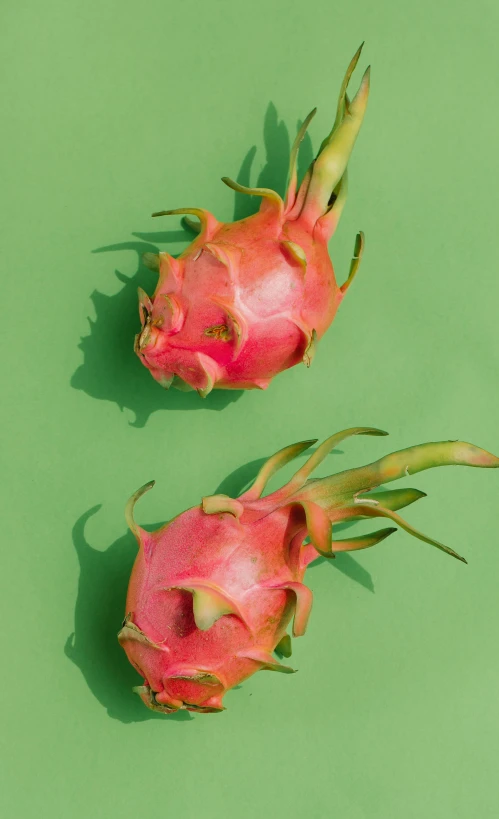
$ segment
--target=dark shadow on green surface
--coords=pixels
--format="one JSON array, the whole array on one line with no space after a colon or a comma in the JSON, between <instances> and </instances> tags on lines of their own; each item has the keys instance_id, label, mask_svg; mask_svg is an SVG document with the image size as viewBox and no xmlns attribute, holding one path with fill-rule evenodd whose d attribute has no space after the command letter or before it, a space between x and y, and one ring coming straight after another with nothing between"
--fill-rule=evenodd
<instances>
[{"instance_id":1,"label":"dark shadow on green surface","mask_svg":"<svg viewBox=\"0 0 499 819\"><path fill-rule=\"evenodd\" d=\"M88 519L99 510L101 506L95 506L79 518L73 529L73 541L80 565L80 573L75 611L75 630L68 638L65 647L65 654L81 671L91 692L106 709L110 717L125 723L138 722L151 719L162 719L188 721L193 718L185 710L168 716L147 709L138 696L132 692L132 686L141 684L141 680L129 662L117 639L117 634L123 619L128 582L137 551L137 544L132 534L128 533L116 541L105 551L96 550L87 542L84 529Z\"/></svg>"},{"instance_id":2,"label":"dark shadow on green surface","mask_svg":"<svg viewBox=\"0 0 499 819\"><path fill-rule=\"evenodd\" d=\"M192 240L192 234L184 228L167 231L134 232L135 239L95 249L94 253L122 251L133 251L137 256L138 268L134 276L128 277L115 269L115 275L124 287L111 297L98 291L92 293L91 298L95 312L95 319L89 319L90 333L81 339L80 348L83 353L83 362L71 377L71 386L97 399L113 402L122 410L127 409L135 414L133 426L144 427L151 413L161 410L221 410L241 397L243 391L215 390L204 400L195 392L185 393L172 389L166 392L153 379L133 351L134 337L140 327L137 303L137 287L141 286L146 292L153 292L158 276L142 265L142 254L146 252L156 253L171 243L183 241L187 244ZM256 180L252 179L252 167L257 152L256 145L249 150L242 162L237 178L239 184L270 187L283 194L285 189L289 160L290 142L285 122L279 121L276 107L270 102L264 120L265 163ZM260 204L259 198L235 193L234 220L239 220L255 212ZM302 172L312 159L312 145L308 134L303 142L299 160ZM170 207L187 206L181 203L169 203Z\"/></svg>"}]
</instances>

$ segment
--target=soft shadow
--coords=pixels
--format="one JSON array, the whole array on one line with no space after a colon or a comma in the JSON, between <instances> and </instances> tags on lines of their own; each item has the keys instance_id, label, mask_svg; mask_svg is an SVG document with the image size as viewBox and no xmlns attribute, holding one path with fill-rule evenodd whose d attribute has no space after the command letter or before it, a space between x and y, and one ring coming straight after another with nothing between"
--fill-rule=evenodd
<instances>
[{"instance_id":1,"label":"soft shadow","mask_svg":"<svg viewBox=\"0 0 499 819\"><path fill-rule=\"evenodd\" d=\"M165 719L188 722L192 718L186 710L170 715L165 715L149 710L132 690L132 686L142 684L116 638L124 615L126 594L130 575L137 551L137 544L131 532L120 538L105 551L97 551L87 542L84 529L88 519L99 510L101 506L95 506L80 517L73 529L73 541L80 564L80 573L75 611L75 630L68 638L65 647L65 654L81 671L91 692L107 711L109 716L124 723L138 722L151 719Z\"/></svg>"},{"instance_id":2,"label":"soft shadow","mask_svg":"<svg viewBox=\"0 0 499 819\"><path fill-rule=\"evenodd\" d=\"M161 410L221 410L241 397L243 391L215 390L203 401L196 392L183 393L173 389L165 391L155 382L133 351L134 337L139 328L137 300L137 287L141 286L148 293L154 290L158 276L142 265L142 254L146 252L156 253L166 245L184 240L187 245L192 239L192 233L184 229L132 233L135 239L94 249L93 253L133 251L137 258L137 272L129 278L116 269L114 273L123 286L119 292L110 296L95 290L91 295L96 319L89 319L90 333L82 338L79 346L83 353L83 362L71 377L71 386L97 399L110 401L134 413L133 426L144 427L151 413ZM256 180L252 178L252 167L257 151L256 145L250 148L243 160L236 178L241 185L270 187L284 194L289 163L290 141L285 123L279 120L275 104L269 103L264 121L265 162ZM239 220L255 212L260 204L259 198L235 192L233 218ZM312 159L312 144L308 134L303 141L299 157L299 167L302 174Z\"/></svg>"}]
</instances>

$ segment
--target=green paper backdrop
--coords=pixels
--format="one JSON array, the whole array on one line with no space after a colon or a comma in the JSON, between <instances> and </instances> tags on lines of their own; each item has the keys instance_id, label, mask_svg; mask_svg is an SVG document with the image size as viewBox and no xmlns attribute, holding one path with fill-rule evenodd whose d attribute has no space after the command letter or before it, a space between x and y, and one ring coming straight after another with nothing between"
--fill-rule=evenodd
<instances>
[{"instance_id":1,"label":"green paper backdrop","mask_svg":"<svg viewBox=\"0 0 499 819\"><path fill-rule=\"evenodd\" d=\"M403 3L394 0L302 3L276 0L185 2L166 0L78 2L9 0L1 11L3 346L3 588L2 811L5 817L133 818L151 816L203 819L306 816L315 819L486 819L498 816L499 707L497 510L499 471L455 468L424 473L413 483L430 496L406 512L412 524L451 545L470 560L466 567L401 532L371 551L315 565L307 576L316 598L308 635L294 644L295 676L259 674L228 695L224 714L167 719L148 712L130 690L137 679L116 641L134 548L122 511L131 492L153 477L158 483L137 510L143 524L165 520L219 488L237 492L262 457L289 443L358 424L389 429L390 439L353 439L327 460L321 473L373 460L387 451L428 440L462 438L499 453L498 406L497 94L499 10L491 0ZM157 246L177 254L188 240L177 219L151 220L154 209L204 205L222 220L244 215L252 205L219 183L222 175L283 189L289 148L298 120L318 105L304 161L330 128L342 75L356 47L366 39L360 68L372 63L372 92L368 113L350 165L350 199L330 251L340 282L346 275L357 229L366 231L366 253L360 272L310 370L300 366L279 376L266 393L214 393L204 402L195 395L162 392L132 353L138 283L150 291L155 276L140 266L140 254Z\"/></svg>"}]
</instances>

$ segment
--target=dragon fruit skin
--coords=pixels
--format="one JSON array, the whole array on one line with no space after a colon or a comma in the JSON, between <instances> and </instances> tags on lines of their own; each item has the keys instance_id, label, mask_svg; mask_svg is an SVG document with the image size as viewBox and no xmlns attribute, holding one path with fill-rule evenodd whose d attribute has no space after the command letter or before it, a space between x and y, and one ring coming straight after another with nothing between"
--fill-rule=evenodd
<instances>
[{"instance_id":1,"label":"dragon fruit skin","mask_svg":"<svg viewBox=\"0 0 499 819\"><path fill-rule=\"evenodd\" d=\"M202 504L183 513L151 534L135 523L132 510L138 498L155 484L151 481L136 492L127 504L126 519L140 546L131 576L126 604L126 615L118 638L130 660L145 682L135 690L149 708L170 714L180 709L202 712L221 711L223 693L261 669L293 673L272 652L288 658L291 654L291 639L286 629L292 620L292 633L295 638L304 634L312 605L312 592L302 583L307 566L320 556L334 558L336 552L369 548L396 531L395 526L344 540L332 540L333 526L341 521L377 517L387 518L414 536L465 562L456 552L413 528L396 512L425 495L412 488L375 491L380 485L432 467L456 464L480 467L499 467L499 458L470 444L453 441L423 444L396 452L366 466L320 479L308 479L312 471L339 442L352 434L386 435L382 430L354 427L325 440L284 487L265 497L260 497L271 475L317 441L305 441L282 449L265 463L250 489L235 500L223 494L205 497Z\"/></svg>"},{"instance_id":2,"label":"dragon fruit skin","mask_svg":"<svg viewBox=\"0 0 499 819\"><path fill-rule=\"evenodd\" d=\"M347 94L348 82L361 54L361 45L349 66L340 91L335 124L301 183L297 185L297 151L316 109L303 122L291 151L288 189L284 201L273 189L247 188L225 177L223 181L236 191L262 197L260 211L235 223L221 223L205 209L189 208L158 212L152 215L193 214L199 221L185 220L199 235L177 259L167 253L145 254L145 262L160 274L152 300L139 288L139 311L143 330L135 338L135 351L156 380L165 388L196 389L203 398L214 388L233 389L266 388L276 374L302 361L310 365L317 341L326 332L358 268L364 244L363 233L357 235L349 276L341 288L337 285L327 245L336 228L347 197L347 165L366 110L369 91L369 68L365 73L356 96L350 101Z\"/></svg>"}]
</instances>

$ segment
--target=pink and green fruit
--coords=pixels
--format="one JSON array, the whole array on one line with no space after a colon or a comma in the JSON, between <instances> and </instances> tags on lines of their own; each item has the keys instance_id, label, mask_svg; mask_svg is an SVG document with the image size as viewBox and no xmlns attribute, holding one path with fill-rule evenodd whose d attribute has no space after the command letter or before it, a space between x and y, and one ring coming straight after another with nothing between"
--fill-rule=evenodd
<instances>
[{"instance_id":1,"label":"pink and green fruit","mask_svg":"<svg viewBox=\"0 0 499 819\"><path fill-rule=\"evenodd\" d=\"M142 328L135 340L135 351L156 380L165 388L195 389L204 397L213 389L265 389L276 374L302 361L309 367L317 342L328 328L358 268L364 245L363 233L357 235L349 274L345 283L338 287L328 251L328 242L336 228L347 198L347 164L363 120L369 95L369 68L365 73L356 96L350 101L346 88L360 56L362 45L351 61L342 84L334 124L299 186L297 176L298 149L316 109L307 116L291 149L288 188L284 199L272 189L245 187L224 177L225 184L239 192L263 198L258 213L233 223L219 222L210 212L199 208L186 208L159 212L152 215L188 214L197 218L186 220L199 234L177 259L167 253L145 254L145 263L160 275L152 298L139 289L139 306Z\"/></svg>"},{"instance_id":2,"label":"pink and green fruit","mask_svg":"<svg viewBox=\"0 0 499 819\"><path fill-rule=\"evenodd\" d=\"M285 486L262 498L265 486L276 471L317 442L305 441L281 449L264 464L250 489L236 499L223 495L210 495L151 534L136 524L132 515L136 500L155 483L148 483L134 494L127 505L126 519L140 546L129 584L125 618L118 638L133 665L144 680L135 690L149 708L171 714L180 709L201 712L220 712L224 693L261 669L289 673L294 670L277 659L291 656L291 637L304 635L312 606L312 592L303 582L307 566L319 557L333 558L337 552L370 548L397 530L391 526L369 534L336 541L332 531L339 522L382 517L425 542L466 563L455 551L414 528L397 513L425 495L415 488L379 489L381 485L432 467L456 464L480 467L499 467L499 458L468 443L453 441L423 444L392 453L369 465L315 480L308 477L331 450L350 435L386 435L383 431L371 428L352 428L332 436L319 446Z\"/></svg>"}]
</instances>

